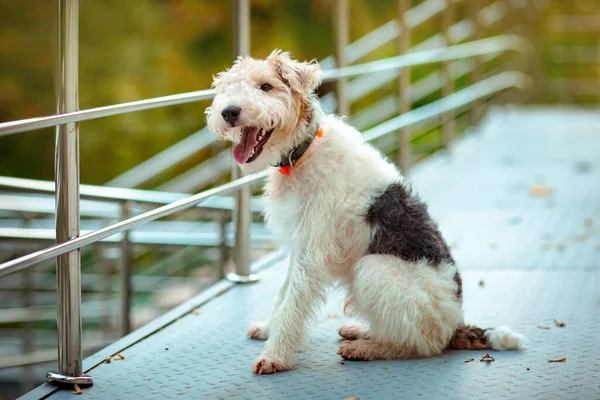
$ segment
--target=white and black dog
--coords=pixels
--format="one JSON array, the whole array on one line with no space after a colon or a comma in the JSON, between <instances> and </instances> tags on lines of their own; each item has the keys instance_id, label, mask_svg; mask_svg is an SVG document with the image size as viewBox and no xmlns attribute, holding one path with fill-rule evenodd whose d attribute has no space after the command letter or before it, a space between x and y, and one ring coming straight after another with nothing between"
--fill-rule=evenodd
<instances>
[{"instance_id":1,"label":"white and black dog","mask_svg":"<svg viewBox=\"0 0 600 400\"><path fill-rule=\"evenodd\" d=\"M448 247L422 201L413 194L398 169L378 151L364 141L359 132L336 116L324 114L313 91L322 82L319 64L293 61L287 53L275 51L265 60L239 58L230 69L217 75L213 81L216 94L212 106L206 110L208 126L215 135L232 141L234 158L246 173L269 169L265 191L267 224L291 253L289 269L269 321L250 324L248 336L267 341L263 352L254 364L254 372L262 375L292 369L296 352L303 344L308 318L313 317L325 299L326 290L334 284L347 290L346 309L365 323L344 324L338 331L346 340L337 353L350 360L398 359L438 355L446 349L519 349L522 345L522 337L505 327L483 329L465 324L463 319L461 279Z\"/></svg>"}]
</instances>

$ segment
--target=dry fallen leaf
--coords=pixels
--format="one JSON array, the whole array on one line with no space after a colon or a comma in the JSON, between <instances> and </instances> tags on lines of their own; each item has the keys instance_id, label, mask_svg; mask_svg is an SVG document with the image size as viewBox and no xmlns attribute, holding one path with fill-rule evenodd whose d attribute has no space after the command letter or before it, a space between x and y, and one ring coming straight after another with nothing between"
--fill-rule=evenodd
<instances>
[{"instance_id":1,"label":"dry fallen leaf","mask_svg":"<svg viewBox=\"0 0 600 400\"><path fill-rule=\"evenodd\" d=\"M348 397L344 399L342 400L359 400L359 398L355 397Z\"/></svg>"},{"instance_id":2,"label":"dry fallen leaf","mask_svg":"<svg viewBox=\"0 0 600 400\"><path fill-rule=\"evenodd\" d=\"M471 358L469 359L464 361L464 363L469 363L475 360L473 359L475 358Z\"/></svg>"},{"instance_id":3,"label":"dry fallen leaf","mask_svg":"<svg viewBox=\"0 0 600 400\"><path fill-rule=\"evenodd\" d=\"M195 308L195 309L191 311L192 314L197 315L199 314L199 307Z\"/></svg>"},{"instance_id":4,"label":"dry fallen leaf","mask_svg":"<svg viewBox=\"0 0 600 400\"><path fill-rule=\"evenodd\" d=\"M548 330L551 329L550 326L538 326L539 330L540 329Z\"/></svg>"},{"instance_id":5,"label":"dry fallen leaf","mask_svg":"<svg viewBox=\"0 0 600 400\"><path fill-rule=\"evenodd\" d=\"M566 323L560 322L555 319L554 322L557 327L565 327L566 325Z\"/></svg>"},{"instance_id":6,"label":"dry fallen leaf","mask_svg":"<svg viewBox=\"0 0 600 400\"><path fill-rule=\"evenodd\" d=\"M332 313L328 315L328 318L335 319L333 318L337 318L337 314L336 313Z\"/></svg>"},{"instance_id":7,"label":"dry fallen leaf","mask_svg":"<svg viewBox=\"0 0 600 400\"><path fill-rule=\"evenodd\" d=\"M563 357L563 358L548 360L549 363L562 363L566 362L566 357Z\"/></svg>"},{"instance_id":8,"label":"dry fallen leaf","mask_svg":"<svg viewBox=\"0 0 600 400\"><path fill-rule=\"evenodd\" d=\"M529 193L531 196L538 197L543 197L550 196L552 193L552 189L551 189L544 185L540 184L535 184L530 187Z\"/></svg>"},{"instance_id":9,"label":"dry fallen leaf","mask_svg":"<svg viewBox=\"0 0 600 400\"><path fill-rule=\"evenodd\" d=\"M84 391L86 390L81 389L78 384L74 384L74 389L76 390L71 393L73 394L80 395L86 392Z\"/></svg>"},{"instance_id":10,"label":"dry fallen leaf","mask_svg":"<svg viewBox=\"0 0 600 400\"><path fill-rule=\"evenodd\" d=\"M489 362L495 361L495 359L489 354L487 354L481 358L480 361L484 361Z\"/></svg>"}]
</instances>

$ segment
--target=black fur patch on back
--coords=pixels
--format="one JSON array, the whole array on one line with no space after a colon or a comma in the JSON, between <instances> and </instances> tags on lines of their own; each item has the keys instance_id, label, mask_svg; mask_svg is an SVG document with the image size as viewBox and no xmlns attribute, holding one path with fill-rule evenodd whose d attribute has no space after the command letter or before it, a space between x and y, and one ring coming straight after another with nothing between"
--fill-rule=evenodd
<instances>
[{"instance_id":1,"label":"black fur patch on back","mask_svg":"<svg viewBox=\"0 0 600 400\"><path fill-rule=\"evenodd\" d=\"M424 259L434 266L444 263L454 264L450 251L441 234L436 224L430 216L426 205L407 188L402 183L395 183L388 186L386 190L377 198L368 210L366 218L371 227L373 232L368 251L372 254L382 254L393 255L407 261L416 262ZM456 275L456 280L460 290L460 277Z\"/></svg>"}]
</instances>

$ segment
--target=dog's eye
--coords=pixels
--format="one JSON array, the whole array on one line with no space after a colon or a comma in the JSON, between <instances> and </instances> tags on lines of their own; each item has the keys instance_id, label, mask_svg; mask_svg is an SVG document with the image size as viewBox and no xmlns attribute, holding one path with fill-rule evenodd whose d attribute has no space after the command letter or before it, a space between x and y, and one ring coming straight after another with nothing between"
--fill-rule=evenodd
<instances>
[{"instance_id":1,"label":"dog's eye","mask_svg":"<svg viewBox=\"0 0 600 400\"><path fill-rule=\"evenodd\" d=\"M271 90L272 88L271 84L265 83L261 85L260 88L262 91L267 92Z\"/></svg>"}]
</instances>

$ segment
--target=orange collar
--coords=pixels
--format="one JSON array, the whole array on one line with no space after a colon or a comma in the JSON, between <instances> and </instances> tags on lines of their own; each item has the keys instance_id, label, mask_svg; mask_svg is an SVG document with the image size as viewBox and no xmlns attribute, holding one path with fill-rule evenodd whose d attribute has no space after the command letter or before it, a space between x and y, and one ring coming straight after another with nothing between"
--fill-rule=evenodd
<instances>
[{"instance_id":1,"label":"orange collar","mask_svg":"<svg viewBox=\"0 0 600 400\"><path fill-rule=\"evenodd\" d=\"M292 168L296 168L300 166L302 162L309 158L319 143L322 137L323 133L323 128L319 127L317 131L315 136L310 145L301 157L292 165L288 164L279 168L279 172L284 175L290 176Z\"/></svg>"}]
</instances>

